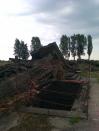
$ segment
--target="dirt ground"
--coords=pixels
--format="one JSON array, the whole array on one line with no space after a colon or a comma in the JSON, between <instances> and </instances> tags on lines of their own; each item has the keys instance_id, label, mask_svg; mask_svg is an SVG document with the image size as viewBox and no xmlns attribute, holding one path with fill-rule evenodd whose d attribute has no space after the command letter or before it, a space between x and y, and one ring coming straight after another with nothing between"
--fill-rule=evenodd
<instances>
[{"instance_id":1,"label":"dirt ground","mask_svg":"<svg viewBox=\"0 0 99 131\"><path fill-rule=\"evenodd\" d=\"M32 131L59 131L65 129L68 127L68 129L71 125L69 121L70 120L66 118L56 117L51 117L44 115L39 115L35 114L37 115L30 113L32 114L28 113L22 113L18 114L14 112L11 113L3 115L0 119L0 131L29 131L27 130Z\"/></svg>"}]
</instances>

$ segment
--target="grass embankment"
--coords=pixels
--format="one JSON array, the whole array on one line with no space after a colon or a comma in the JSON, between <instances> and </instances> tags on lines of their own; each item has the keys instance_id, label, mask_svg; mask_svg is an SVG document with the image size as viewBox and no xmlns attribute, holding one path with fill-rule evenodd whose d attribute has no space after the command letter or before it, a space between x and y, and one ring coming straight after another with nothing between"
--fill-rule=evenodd
<instances>
[{"instance_id":1,"label":"grass embankment","mask_svg":"<svg viewBox=\"0 0 99 131\"><path fill-rule=\"evenodd\" d=\"M99 83L99 71L95 72L91 72L91 76L92 78L96 78L98 81Z\"/></svg>"},{"instance_id":2,"label":"grass embankment","mask_svg":"<svg viewBox=\"0 0 99 131\"><path fill-rule=\"evenodd\" d=\"M91 63L90 67L91 65L91 71L89 74L89 64L87 63L83 63L79 64L79 67L81 71L81 76L87 78L96 78L99 82L99 66L96 64L99 64L99 61L98 63L94 62L92 63Z\"/></svg>"},{"instance_id":3,"label":"grass embankment","mask_svg":"<svg viewBox=\"0 0 99 131\"><path fill-rule=\"evenodd\" d=\"M96 78L98 81L99 83L99 71L95 71L90 73L91 78ZM81 76L84 77L90 78L89 77L89 72L87 71L83 72L81 72Z\"/></svg>"}]
</instances>

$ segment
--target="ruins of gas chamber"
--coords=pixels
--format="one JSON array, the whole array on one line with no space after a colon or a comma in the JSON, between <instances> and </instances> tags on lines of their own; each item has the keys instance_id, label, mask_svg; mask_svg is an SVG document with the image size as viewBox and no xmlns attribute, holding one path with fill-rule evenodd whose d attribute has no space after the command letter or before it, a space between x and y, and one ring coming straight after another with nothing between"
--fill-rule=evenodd
<instances>
[{"instance_id":1,"label":"ruins of gas chamber","mask_svg":"<svg viewBox=\"0 0 99 131\"><path fill-rule=\"evenodd\" d=\"M57 81L53 81L48 84L47 82L47 84L44 88L40 89L39 93L34 97L36 98L33 98L32 102L32 106L37 107L52 109L64 110L68 110L68 111L72 109L73 104L76 99L79 99L82 88L82 87L81 83L72 82L68 81L70 82L60 80L60 82L58 79Z\"/></svg>"},{"instance_id":2,"label":"ruins of gas chamber","mask_svg":"<svg viewBox=\"0 0 99 131\"><path fill-rule=\"evenodd\" d=\"M7 95L12 97L13 95L13 100L3 103L3 105L1 104L0 108L8 108L15 105L17 102L24 101L26 106L32 106L33 108L47 109L58 110L71 111L75 111L79 110L83 112L84 112L88 104L88 89L87 82L82 80L78 70L78 66L76 62L71 63L69 60L65 60L56 43L52 43L48 45L43 47L42 47L37 51L33 53L32 54L32 60L25 61L12 59L13 60L11 65L7 65L7 67L0 72L1 79L2 81L3 77L10 81L9 82L10 86L8 88L7 84L5 85L6 93L4 89L3 91L3 85L1 89L3 98ZM9 88L10 88L11 93L7 93L9 92ZM12 79L8 79L6 78L8 78L8 77ZM14 72L15 74L12 73Z\"/></svg>"}]
</instances>

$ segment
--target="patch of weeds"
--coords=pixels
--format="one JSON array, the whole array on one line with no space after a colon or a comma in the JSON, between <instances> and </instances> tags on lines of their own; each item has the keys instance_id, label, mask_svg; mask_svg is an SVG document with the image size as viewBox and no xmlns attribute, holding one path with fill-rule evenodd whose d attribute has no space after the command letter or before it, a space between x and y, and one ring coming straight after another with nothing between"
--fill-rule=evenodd
<instances>
[{"instance_id":1,"label":"patch of weeds","mask_svg":"<svg viewBox=\"0 0 99 131\"><path fill-rule=\"evenodd\" d=\"M76 124L76 123L80 122L81 118L79 117L72 117L69 119L69 123L72 125Z\"/></svg>"},{"instance_id":2,"label":"patch of weeds","mask_svg":"<svg viewBox=\"0 0 99 131\"><path fill-rule=\"evenodd\" d=\"M88 77L88 73L89 74L86 70L86 72L83 71L79 74L83 77Z\"/></svg>"}]
</instances>

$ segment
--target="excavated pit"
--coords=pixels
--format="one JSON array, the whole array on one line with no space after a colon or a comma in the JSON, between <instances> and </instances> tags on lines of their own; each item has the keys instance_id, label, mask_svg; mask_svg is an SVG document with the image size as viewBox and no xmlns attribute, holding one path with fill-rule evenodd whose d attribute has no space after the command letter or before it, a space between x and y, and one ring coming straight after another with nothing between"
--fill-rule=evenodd
<instances>
[{"instance_id":1,"label":"excavated pit","mask_svg":"<svg viewBox=\"0 0 99 131\"><path fill-rule=\"evenodd\" d=\"M70 111L72 107L75 100L75 99L79 98L82 87L80 83L74 83L62 81L55 81L51 82L47 87L41 89L41 90L37 96L33 99L32 104L34 107L38 107L50 109L65 110Z\"/></svg>"}]
</instances>

